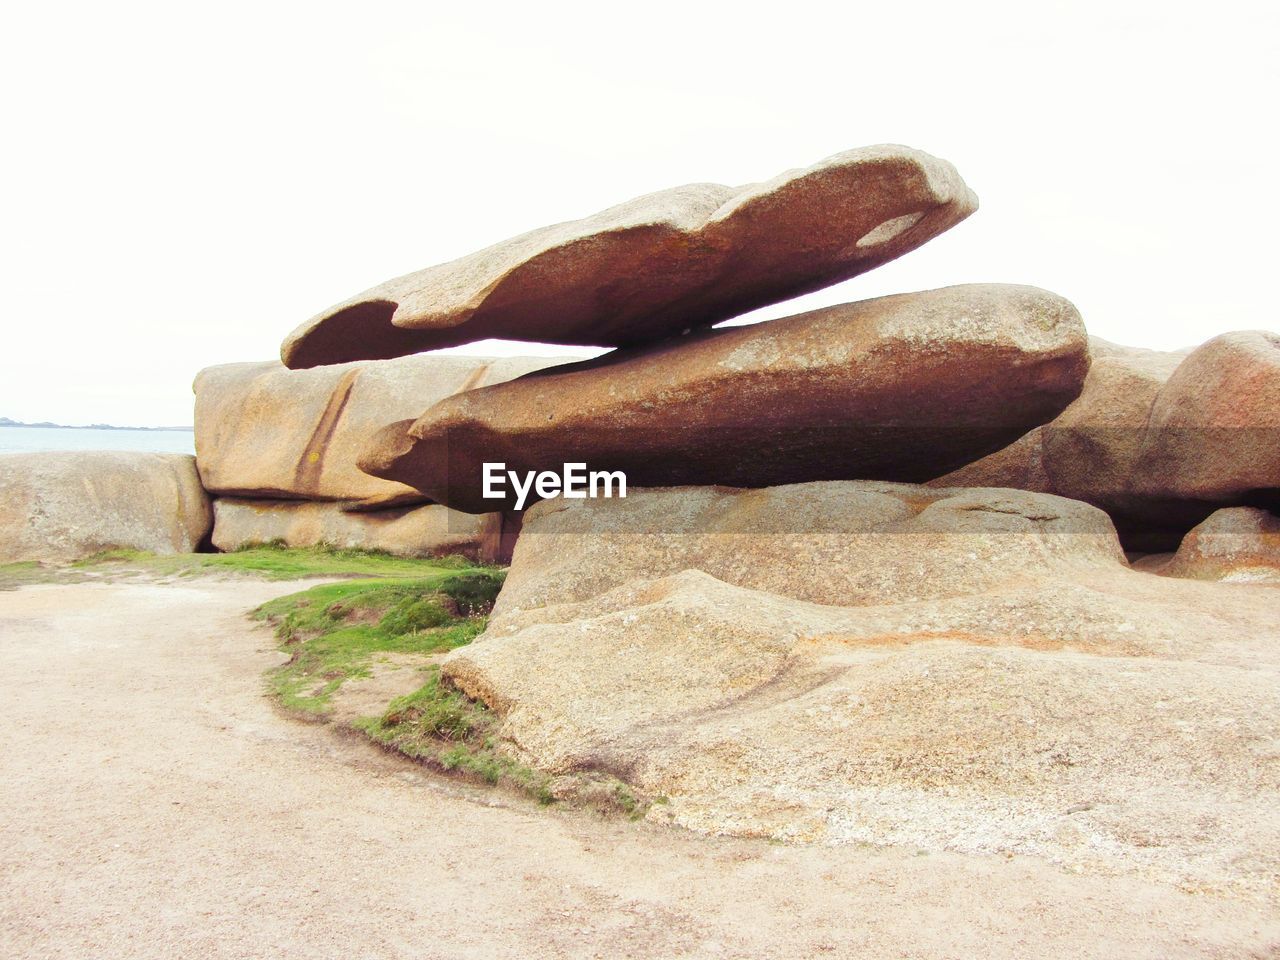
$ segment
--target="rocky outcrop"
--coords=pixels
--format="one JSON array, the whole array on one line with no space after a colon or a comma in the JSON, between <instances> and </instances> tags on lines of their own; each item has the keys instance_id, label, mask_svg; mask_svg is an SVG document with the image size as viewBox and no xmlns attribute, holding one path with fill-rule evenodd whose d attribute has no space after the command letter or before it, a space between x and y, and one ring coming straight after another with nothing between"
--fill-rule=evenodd
<instances>
[{"instance_id":1,"label":"rocky outcrop","mask_svg":"<svg viewBox=\"0 0 1280 960\"><path fill-rule=\"evenodd\" d=\"M103 451L0 454L0 562L73 560L113 547L169 554L194 551L207 536L211 522L210 506L197 474L194 458L185 455Z\"/></svg>"},{"instance_id":2,"label":"rocky outcrop","mask_svg":"<svg viewBox=\"0 0 1280 960\"><path fill-rule=\"evenodd\" d=\"M703 831L811 841L889 844L911 848L1035 854L1075 868L1138 873L1204 889L1267 891L1280 864L1280 752L1280 693L1273 654L1280 637L1280 593L1263 586L1175 581L1129 570L1104 512L1050 495L998 490L946 490L876 483L824 483L755 491L688 489L635 491L627 501L545 502L530 510L506 586L484 636L445 659L443 673L503 716L500 744L520 760L566 778L606 774L622 779L648 807L647 817Z\"/></svg>"},{"instance_id":3,"label":"rocky outcrop","mask_svg":"<svg viewBox=\"0 0 1280 960\"><path fill-rule=\"evenodd\" d=\"M348 507L366 509L425 501L424 495L405 485L372 477L356 468L357 455L372 434L392 421L417 415L425 407L454 393L507 380L562 361L554 359L420 356L382 362L344 364L306 371L290 371L276 362L228 364L205 369L195 378L195 436L200 473L207 490L219 496L345 501Z\"/></svg>"},{"instance_id":4,"label":"rocky outcrop","mask_svg":"<svg viewBox=\"0 0 1280 960\"><path fill-rule=\"evenodd\" d=\"M629 485L720 484L756 487L820 479L873 478L909 481L927 480L1001 447L1058 414L1079 392L1087 366L1085 331L1072 304L1036 287L971 285L847 304L757 325L718 330L454 395L431 408L415 423L397 423L375 437L359 463L367 472L417 488L436 501L470 513L495 509L496 501L482 497L483 463L500 462L519 473L583 461L592 469L624 471Z\"/></svg>"},{"instance_id":5,"label":"rocky outcrop","mask_svg":"<svg viewBox=\"0 0 1280 960\"><path fill-rule=\"evenodd\" d=\"M285 364L293 368L389 357L490 338L587 345L634 345L666 338L853 277L914 249L968 216L978 202L950 164L904 146L873 146L838 154L807 168L789 171L765 182L736 188L713 184L694 184L643 196L582 220L541 228L451 262L388 281L311 319L288 336L281 351Z\"/></svg>"},{"instance_id":6,"label":"rocky outcrop","mask_svg":"<svg viewBox=\"0 0 1280 960\"><path fill-rule=\"evenodd\" d=\"M1236 507L1218 510L1188 533L1173 556L1144 557L1134 566L1168 576L1204 580L1280 584L1280 517L1259 508Z\"/></svg>"},{"instance_id":7,"label":"rocky outcrop","mask_svg":"<svg viewBox=\"0 0 1280 960\"><path fill-rule=\"evenodd\" d=\"M1167 381L1154 402L1133 477L1133 488L1142 495L1214 504L1240 504L1256 496L1280 505L1280 335L1263 331L1240 331L1217 336L1192 352Z\"/></svg>"},{"instance_id":8,"label":"rocky outcrop","mask_svg":"<svg viewBox=\"0 0 1280 960\"><path fill-rule=\"evenodd\" d=\"M293 548L323 545L341 549L376 550L410 558L459 554L494 564L509 562L513 543L513 519L505 520L502 514L471 515L459 513L438 505L423 505L366 512L344 511L338 504L321 502L224 499L215 500L212 544L221 551L231 551L254 545L277 543Z\"/></svg>"},{"instance_id":9,"label":"rocky outcrop","mask_svg":"<svg viewBox=\"0 0 1280 960\"><path fill-rule=\"evenodd\" d=\"M1106 510L1117 524L1123 541L1137 549L1176 545L1183 532L1204 515L1194 506L1172 502L1168 496L1147 496L1134 491L1138 460L1147 434L1147 426L1156 397L1189 352L1162 352L1115 345L1096 337L1089 338L1091 364L1080 395L1054 421L1034 429L1009 446L930 482L934 486L997 486L1057 494L1086 502Z\"/></svg>"},{"instance_id":10,"label":"rocky outcrop","mask_svg":"<svg viewBox=\"0 0 1280 960\"><path fill-rule=\"evenodd\" d=\"M1003 489L942 490L903 484L854 481L794 484L756 490L708 487L634 490L625 500L545 501L529 511L517 559L495 607L495 615L581 602L631 582L695 569L735 586L831 606L909 603L983 593L1020 576L1048 576L1083 563L1112 567L1125 561L1106 515L1092 506L1061 498Z\"/></svg>"}]
</instances>

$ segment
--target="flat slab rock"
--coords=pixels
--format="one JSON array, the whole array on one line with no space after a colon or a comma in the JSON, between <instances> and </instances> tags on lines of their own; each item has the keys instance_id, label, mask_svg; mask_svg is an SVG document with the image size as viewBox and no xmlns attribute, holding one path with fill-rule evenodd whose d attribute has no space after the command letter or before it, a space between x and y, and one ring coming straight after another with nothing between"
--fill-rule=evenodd
<instances>
[{"instance_id":1,"label":"flat slab rock","mask_svg":"<svg viewBox=\"0 0 1280 960\"><path fill-rule=\"evenodd\" d=\"M643 196L584 219L541 228L450 262L388 281L318 315L294 331L283 343L282 359L291 368L391 357L490 338L582 345L622 346L663 339L851 278L914 249L973 213L978 201L950 164L908 147L880 145L851 150L759 183L734 188L718 184L692 184Z\"/></svg>"},{"instance_id":2,"label":"flat slab rock","mask_svg":"<svg viewBox=\"0 0 1280 960\"><path fill-rule=\"evenodd\" d=\"M139 549L160 554L193 552L209 532L212 518L209 501L199 481L194 458L188 455L109 451L0 454L0 562L75 560L109 548Z\"/></svg>"},{"instance_id":3,"label":"flat slab rock","mask_svg":"<svg viewBox=\"0 0 1280 960\"><path fill-rule=\"evenodd\" d=\"M373 477L357 469L357 456L372 434L390 422L420 414L422 408L454 393L507 380L568 359L417 356L385 361L343 364L303 371L291 371L276 361L219 365L202 370L195 379L195 438L201 476L206 489L216 496L344 501L351 509L372 509L425 501L423 494L405 485Z\"/></svg>"},{"instance_id":4,"label":"flat slab rock","mask_svg":"<svg viewBox=\"0 0 1280 960\"><path fill-rule=\"evenodd\" d=\"M593 470L624 471L631 485L714 484L760 487L781 483L858 477L922 482L1002 447L1032 428L1053 418L1078 395L1088 366L1087 340L1079 314L1067 300L1037 288L1007 285L968 285L852 303L750 326L711 331L450 396L426 411L416 422L397 422L373 437L358 464L368 473L415 488L431 499L470 513L516 503L484 498L483 464L502 461L510 471L561 470L563 463L584 462Z\"/></svg>"},{"instance_id":5,"label":"flat slab rock","mask_svg":"<svg viewBox=\"0 0 1280 960\"><path fill-rule=\"evenodd\" d=\"M1027 492L846 482L747 491L688 488L638 491L626 501L547 501L529 511L506 586L483 637L445 658L444 675L501 714L500 744L515 758L553 773L603 771L625 780L647 808L647 818L699 830L806 842L893 845L918 850L1026 854L1088 872L1140 875L1189 889L1275 899L1280 855L1280 687L1274 652L1280 639L1280 592L1266 586L1179 581L1130 570L1105 513L1075 501Z\"/></svg>"}]
</instances>

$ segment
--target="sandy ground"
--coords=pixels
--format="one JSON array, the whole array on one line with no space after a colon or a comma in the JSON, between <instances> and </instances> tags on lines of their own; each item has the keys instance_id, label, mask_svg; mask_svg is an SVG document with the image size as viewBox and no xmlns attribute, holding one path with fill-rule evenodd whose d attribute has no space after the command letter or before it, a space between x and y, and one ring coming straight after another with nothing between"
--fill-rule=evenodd
<instances>
[{"instance_id":1,"label":"sandy ground","mask_svg":"<svg viewBox=\"0 0 1280 960\"><path fill-rule=\"evenodd\" d=\"M348 736L279 716L262 694L261 672L279 660L268 631L243 618L255 604L306 585L232 581L32 586L0 598L0 957L144 958L727 957L1280 957L1280 917L1272 905L1219 900L1133 880L1073 875L1037 861L855 847L793 848L741 840L709 839L571 810L543 810L523 800L446 781Z\"/></svg>"}]
</instances>

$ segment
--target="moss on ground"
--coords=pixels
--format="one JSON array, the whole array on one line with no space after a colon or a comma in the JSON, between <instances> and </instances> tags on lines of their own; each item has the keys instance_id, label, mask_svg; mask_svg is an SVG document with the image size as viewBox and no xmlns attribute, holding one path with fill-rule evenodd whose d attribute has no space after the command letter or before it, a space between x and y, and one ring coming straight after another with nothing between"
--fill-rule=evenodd
<instances>
[{"instance_id":1,"label":"moss on ground","mask_svg":"<svg viewBox=\"0 0 1280 960\"><path fill-rule=\"evenodd\" d=\"M504 784L550 803L549 777L504 755L496 748L495 735L499 721L484 703L471 699L453 686L427 658L467 644L483 631L504 575L486 567L441 571L428 578L360 580L324 585L265 603L254 614L273 623L289 662L267 673L269 688L282 707L310 718L325 719L331 715L334 699L346 681L368 676L378 658L391 654L422 655L427 680L417 691L393 700L380 715L358 718L351 726L379 744L442 771L460 774L490 784Z\"/></svg>"},{"instance_id":2,"label":"moss on ground","mask_svg":"<svg viewBox=\"0 0 1280 960\"><path fill-rule=\"evenodd\" d=\"M73 582L87 578L73 570L63 572L63 568L53 567L35 561L0 564L0 591L15 590L23 586L34 584L56 582Z\"/></svg>"}]
</instances>

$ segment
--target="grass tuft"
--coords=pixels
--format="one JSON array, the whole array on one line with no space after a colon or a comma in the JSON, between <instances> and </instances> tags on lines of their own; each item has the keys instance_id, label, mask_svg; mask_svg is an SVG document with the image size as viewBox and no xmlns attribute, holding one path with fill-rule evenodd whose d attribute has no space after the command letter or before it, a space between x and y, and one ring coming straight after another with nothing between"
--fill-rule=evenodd
<instances>
[{"instance_id":1,"label":"grass tuft","mask_svg":"<svg viewBox=\"0 0 1280 960\"><path fill-rule=\"evenodd\" d=\"M528 767L497 751L493 735L498 721L483 703L469 698L441 676L438 666L432 665L426 682L418 691L393 701L381 717L364 718L356 723L357 727L376 742L444 771L461 773L492 785L506 784L532 796L544 804L553 802L547 775Z\"/></svg>"}]
</instances>

